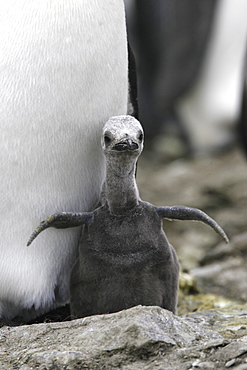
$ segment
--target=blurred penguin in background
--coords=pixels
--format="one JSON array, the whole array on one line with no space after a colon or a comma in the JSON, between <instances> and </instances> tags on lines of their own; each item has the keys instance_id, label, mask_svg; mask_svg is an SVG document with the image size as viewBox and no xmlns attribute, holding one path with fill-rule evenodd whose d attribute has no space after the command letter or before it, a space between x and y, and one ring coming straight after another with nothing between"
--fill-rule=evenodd
<instances>
[{"instance_id":1,"label":"blurred penguin in background","mask_svg":"<svg viewBox=\"0 0 247 370\"><path fill-rule=\"evenodd\" d=\"M149 138L157 137L161 132L178 135L181 139L186 141L189 152L195 155L209 155L227 148L235 142L237 135L237 123L240 114L244 79L243 74L247 35L247 24L246 20L247 4L245 0L180 0L126 0L127 17L129 36L136 56L139 84L139 117L144 126L146 134Z\"/></svg>"}]
</instances>

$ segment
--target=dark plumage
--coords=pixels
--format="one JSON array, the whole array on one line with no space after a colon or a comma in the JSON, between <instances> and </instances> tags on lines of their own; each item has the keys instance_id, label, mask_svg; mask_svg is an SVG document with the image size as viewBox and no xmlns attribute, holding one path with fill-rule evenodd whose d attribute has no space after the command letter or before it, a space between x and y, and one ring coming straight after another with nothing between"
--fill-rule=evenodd
<instances>
[{"instance_id":1,"label":"dark plumage","mask_svg":"<svg viewBox=\"0 0 247 370\"><path fill-rule=\"evenodd\" d=\"M201 221L209 225L227 241L227 237L218 224L203 212L197 209L179 206L171 207L157 207L140 199L135 179L136 163L143 147L143 131L141 125L135 118L128 116L117 116L110 119L106 124L103 130L102 141L102 148L106 158L106 179L103 187L102 200L102 205L91 213L74 213L64 212L56 214L44 220L31 236L28 245L42 231L49 227L64 228L84 225L79 248L79 257L72 271L70 288L71 308L72 317L82 317L90 315L114 312L137 305L157 305L176 313L179 270L179 265L175 250L169 243L162 228L162 218Z\"/></svg>"}]
</instances>

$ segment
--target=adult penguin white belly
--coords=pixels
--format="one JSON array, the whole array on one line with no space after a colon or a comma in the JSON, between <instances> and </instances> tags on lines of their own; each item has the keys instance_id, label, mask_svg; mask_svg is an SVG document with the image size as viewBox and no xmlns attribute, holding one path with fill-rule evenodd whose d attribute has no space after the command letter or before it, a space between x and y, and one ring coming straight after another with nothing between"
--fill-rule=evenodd
<instances>
[{"instance_id":1,"label":"adult penguin white belly","mask_svg":"<svg viewBox=\"0 0 247 370\"><path fill-rule=\"evenodd\" d=\"M27 320L67 302L69 293L68 289L70 270L76 258L79 230L75 229L60 231L49 230L30 248L24 247L30 233L41 218L57 210L90 210L98 200L102 180L104 176L104 166L100 143L101 128L111 115L127 114L128 77L127 48L123 0L2 0L0 4L0 37L1 53L0 74L1 96L0 123L1 127L0 144L0 205L2 217L0 223L0 317L11 319L17 315Z\"/></svg>"}]
</instances>

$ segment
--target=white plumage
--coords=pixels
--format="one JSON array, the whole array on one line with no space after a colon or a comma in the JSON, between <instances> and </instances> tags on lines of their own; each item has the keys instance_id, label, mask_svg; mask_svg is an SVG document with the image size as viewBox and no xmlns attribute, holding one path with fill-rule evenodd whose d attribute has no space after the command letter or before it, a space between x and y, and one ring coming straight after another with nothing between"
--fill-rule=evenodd
<instances>
[{"instance_id":1,"label":"white plumage","mask_svg":"<svg viewBox=\"0 0 247 370\"><path fill-rule=\"evenodd\" d=\"M30 319L68 301L69 275L77 253L78 229L47 231L29 248L25 247L29 235L39 221L49 214L58 211L89 211L97 201L104 176L104 159L101 151L100 138L103 125L111 115L126 114L128 96L127 46L123 0L2 0L0 4L0 73L1 95L0 122L1 127L0 144L0 204L2 217L0 223L0 315L10 319L17 315Z\"/></svg>"}]
</instances>

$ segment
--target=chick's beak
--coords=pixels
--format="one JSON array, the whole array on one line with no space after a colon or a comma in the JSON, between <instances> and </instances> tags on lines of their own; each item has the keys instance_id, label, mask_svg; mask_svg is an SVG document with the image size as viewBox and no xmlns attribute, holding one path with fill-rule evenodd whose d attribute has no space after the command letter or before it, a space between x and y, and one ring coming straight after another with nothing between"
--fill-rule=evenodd
<instances>
[{"instance_id":1,"label":"chick's beak","mask_svg":"<svg viewBox=\"0 0 247 370\"><path fill-rule=\"evenodd\" d=\"M127 150L132 151L137 150L139 148L138 144L131 139L132 138L126 137L125 139L118 143L113 147L114 150L119 151L123 151Z\"/></svg>"}]
</instances>

